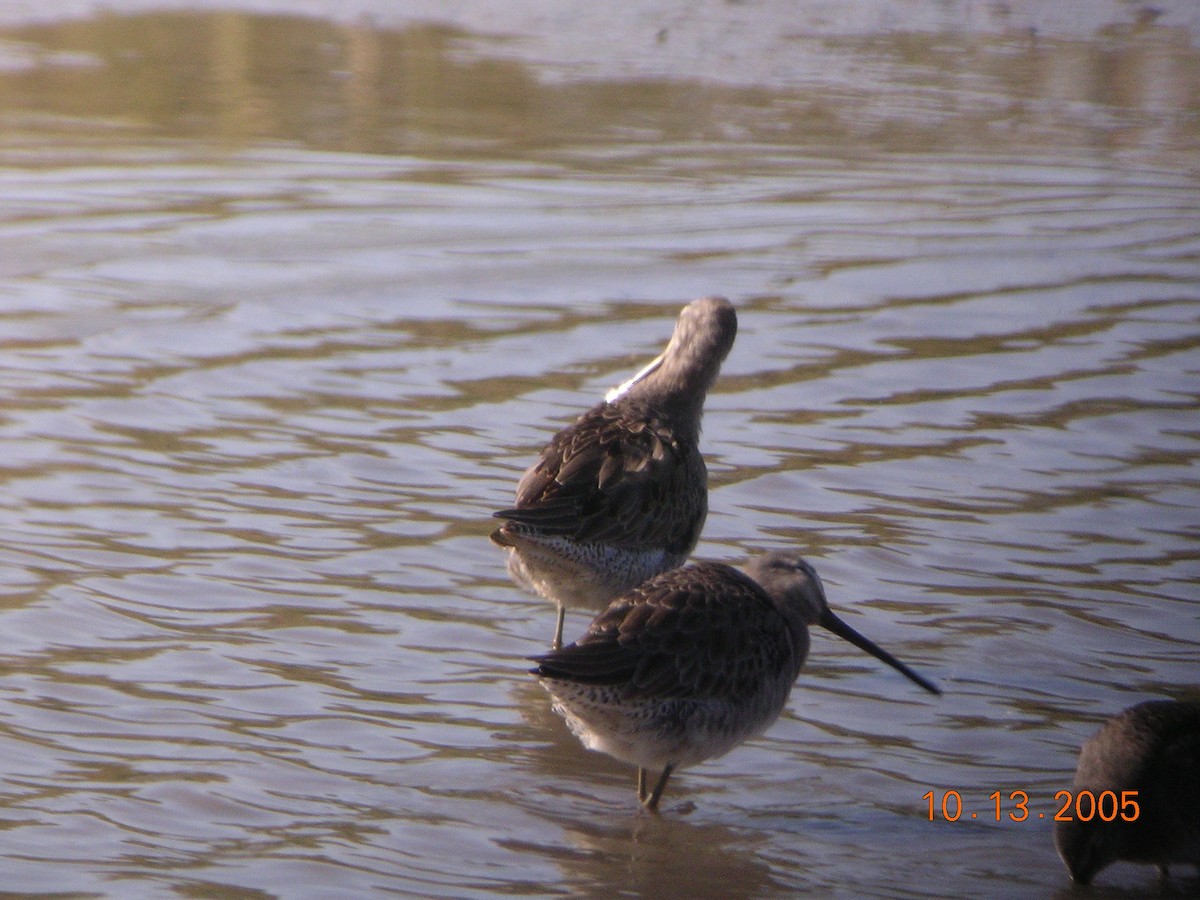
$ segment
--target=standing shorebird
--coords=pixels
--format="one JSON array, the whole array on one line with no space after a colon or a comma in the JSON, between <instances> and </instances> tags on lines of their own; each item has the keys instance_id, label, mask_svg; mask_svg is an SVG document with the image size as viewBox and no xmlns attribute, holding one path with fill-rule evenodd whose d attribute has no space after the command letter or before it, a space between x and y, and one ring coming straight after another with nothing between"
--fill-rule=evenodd
<instances>
[{"instance_id":1,"label":"standing shorebird","mask_svg":"<svg viewBox=\"0 0 1200 900\"><path fill-rule=\"evenodd\" d=\"M1170 863L1190 863L1200 869L1200 701L1148 701L1131 707L1107 721L1083 746L1079 757L1069 821L1056 822L1054 843L1074 881L1087 885L1096 874L1111 863L1120 860L1156 864L1164 880ZM1091 791L1094 805L1079 800L1080 791ZM1081 819L1083 813L1091 815L1087 822ZM1100 798L1111 792L1111 801Z\"/></svg>"},{"instance_id":2,"label":"standing shorebird","mask_svg":"<svg viewBox=\"0 0 1200 900\"><path fill-rule=\"evenodd\" d=\"M844 623L829 609L818 573L795 551L773 551L751 560L744 573L724 564L703 562L659 574L612 602L577 642L533 659L538 665L532 671L554 698L554 706L585 746L638 766L638 797L646 808L655 810L672 770L720 756L766 729L777 719L808 654L808 625L821 625L896 669L928 691L939 695L939 689ZM652 791L647 792L647 769L662 771Z\"/></svg>"},{"instance_id":3,"label":"standing shorebird","mask_svg":"<svg viewBox=\"0 0 1200 900\"><path fill-rule=\"evenodd\" d=\"M610 601L651 576L683 564L697 542L707 514L707 471L698 446L704 399L735 339L738 321L732 304L721 298L703 298L683 308L665 351L552 439L518 485L515 506L493 514L506 522L490 535L493 542L509 550L508 569L515 581L557 604L558 612L553 648L560 647L566 606L602 610Z\"/></svg>"}]
</instances>

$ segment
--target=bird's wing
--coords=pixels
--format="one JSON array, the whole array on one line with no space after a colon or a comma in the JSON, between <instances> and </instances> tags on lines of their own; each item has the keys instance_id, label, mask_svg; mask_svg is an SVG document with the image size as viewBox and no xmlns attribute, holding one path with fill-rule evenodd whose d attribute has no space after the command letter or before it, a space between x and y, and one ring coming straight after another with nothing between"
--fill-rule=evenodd
<instances>
[{"instance_id":1,"label":"bird's wing","mask_svg":"<svg viewBox=\"0 0 1200 900\"><path fill-rule=\"evenodd\" d=\"M620 685L630 696L659 698L746 695L753 693L752 685L766 673L775 673L793 657L792 639L778 610L758 585L734 568L714 563L699 563L658 575L611 603L577 642L533 659L539 664L532 672L542 677L588 684Z\"/></svg>"},{"instance_id":2,"label":"bird's wing","mask_svg":"<svg viewBox=\"0 0 1200 900\"><path fill-rule=\"evenodd\" d=\"M601 542L628 548L662 548L686 554L694 546L707 512L706 477L703 461L694 445L655 420L651 412L631 404L599 404L553 438L519 483L515 507L494 513L498 518L534 528L542 534L566 537L577 542Z\"/></svg>"}]
</instances>

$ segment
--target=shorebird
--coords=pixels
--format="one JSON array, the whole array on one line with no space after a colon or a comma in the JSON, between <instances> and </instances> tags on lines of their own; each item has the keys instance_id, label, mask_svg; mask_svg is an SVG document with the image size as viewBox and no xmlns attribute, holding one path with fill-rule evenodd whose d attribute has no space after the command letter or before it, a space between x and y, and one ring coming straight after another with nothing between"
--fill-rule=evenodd
<instances>
[{"instance_id":1,"label":"shorebird","mask_svg":"<svg viewBox=\"0 0 1200 900\"><path fill-rule=\"evenodd\" d=\"M1200 868L1200 700L1182 701L1148 701L1136 705L1111 718L1081 747L1068 821L1056 821L1054 843L1073 880L1086 885L1105 867L1118 860L1156 864L1164 881L1169 863L1189 863ZM1083 790L1092 792L1096 805L1078 799ZM1112 793L1112 800L1102 800L1100 795Z\"/></svg>"},{"instance_id":2,"label":"shorebird","mask_svg":"<svg viewBox=\"0 0 1200 900\"><path fill-rule=\"evenodd\" d=\"M515 506L493 514L506 521L490 535L493 542L509 550L508 571L515 581L558 605L558 615L552 647L560 647L566 606L602 610L611 600L653 575L682 565L696 544L707 514L707 471L698 446L703 403L736 336L737 320L733 306L725 299L712 297L694 301L683 309L664 352L551 439L517 486Z\"/></svg>"},{"instance_id":3,"label":"shorebird","mask_svg":"<svg viewBox=\"0 0 1200 900\"><path fill-rule=\"evenodd\" d=\"M829 609L821 580L810 564L795 551L775 551L753 558L743 572L721 563L701 562L656 575L612 602L577 642L532 659L538 664L532 671L554 698L554 707L585 746L638 766L638 797L647 809L655 810L672 771L720 756L768 728L778 718L809 651L808 625L822 626L890 665L932 694L940 690L842 621ZM662 770L655 786L647 792L647 771Z\"/></svg>"}]
</instances>

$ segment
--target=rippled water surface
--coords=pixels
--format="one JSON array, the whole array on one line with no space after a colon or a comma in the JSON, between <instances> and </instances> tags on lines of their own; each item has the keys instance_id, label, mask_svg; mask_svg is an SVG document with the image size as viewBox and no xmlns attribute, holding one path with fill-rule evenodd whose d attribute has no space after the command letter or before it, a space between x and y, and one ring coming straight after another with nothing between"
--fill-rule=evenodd
<instances>
[{"instance_id":1,"label":"rippled water surface","mask_svg":"<svg viewBox=\"0 0 1200 900\"><path fill-rule=\"evenodd\" d=\"M1119 4L1094 26L973 19L974 5L931 4L904 30L885 4L863 4L862 18L779 21L764 4L638 9L602 35L620 43L586 57L588 21L536 3L511 25L389 21L200 11L156 12L118 3L80 20L13 16L0 33L0 863L6 891L125 896L786 896L1053 896L1069 884L1049 839L1054 792L1069 785L1079 744L1104 717L1144 698L1197 694L1200 600L1200 50L1187 3L1138 14ZM630 769L578 746L525 669L553 632L553 609L510 584L489 521L545 439L662 346L683 303L708 292L732 298L741 328L704 420L712 509L697 556L735 562L764 547L801 546L823 575L833 608L945 689L936 699L822 632L782 719L762 738L674 778L659 818L637 812ZM1120 865L1101 876L1102 896L1135 895L1154 882L1150 868ZM1028 792L1031 818L996 822L990 793ZM928 821L928 791L961 793L959 821Z\"/></svg>"}]
</instances>

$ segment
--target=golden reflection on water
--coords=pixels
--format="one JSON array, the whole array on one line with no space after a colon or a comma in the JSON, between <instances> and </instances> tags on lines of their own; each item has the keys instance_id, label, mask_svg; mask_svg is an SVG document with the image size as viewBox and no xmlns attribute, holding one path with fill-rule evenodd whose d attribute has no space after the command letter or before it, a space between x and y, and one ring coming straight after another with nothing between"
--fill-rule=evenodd
<instances>
[{"instance_id":1,"label":"golden reflection on water","mask_svg":"<svg viewBox=\"0 0 1200 900\"><path fill-rule=\"evenodd\" d=\"M100 16L5 29L0 42L0 750L0 865L8 891L230 894L514 894L787 896L802 893L1043 896L1067 883L1043 828L924 821L922 793L958 789L969 803L1000 789L1029 791L1035 808L1068 780L1077 746L1099 718L1139 698L1196 690L1196 443L1200 192L1194 163L1200 87L1195 35L1147 14L1079 38L1021 30L791 35L793 75L756 84L725 78L569 78L519 59L511 41L435 25L400 29L226 12ZM632 811L632 772L580 749L523 670L548 630L547 607L513 588L483 535L544 439L662 345L679 304L716 290L736 299L742 330L706 414L713 506L700 555L733 560L764 546L799 543L818 565L838 611L947 689L934 703L820 636L786 714L766 736L678 778L678 795L659 820ZM1132 867L1112 880L1135 891L1151 876Z\"/></svg>"},{"instance_id":2,"label":"golden reflection on water","mask_svg":"<svg viewBox=\"0 0 1200 900\"><path fill-rule=\"evenodd\" d=\"M365 23L340 25L298 16L260 16L231 12L120 14L12 28L4 35L9 62L0 73L0 113L19 124L23 113L54 117L69 131L86 125L142 129L152 135L219 140L235 146L280 139L326 150L468 156L544 153L599 139L625 138L628 143L721 139L733 136L852 157L861 153L1028 150L1066 146L1159 153L1192 148L1200 105L1200 54L1186 29L1145 22L1109 26L1098 39L1084 40L1016 30L997 34L902 32L819 39L796 29L796 54L828 59L835 69L852 60L862 61L852 83L802 83L783 88L665 81L541 81L526 65L486 55L495 42L439 25L386 31ZM602 163L610 169L619 158L607 153Z\"/></svg>"}]
</instances>

